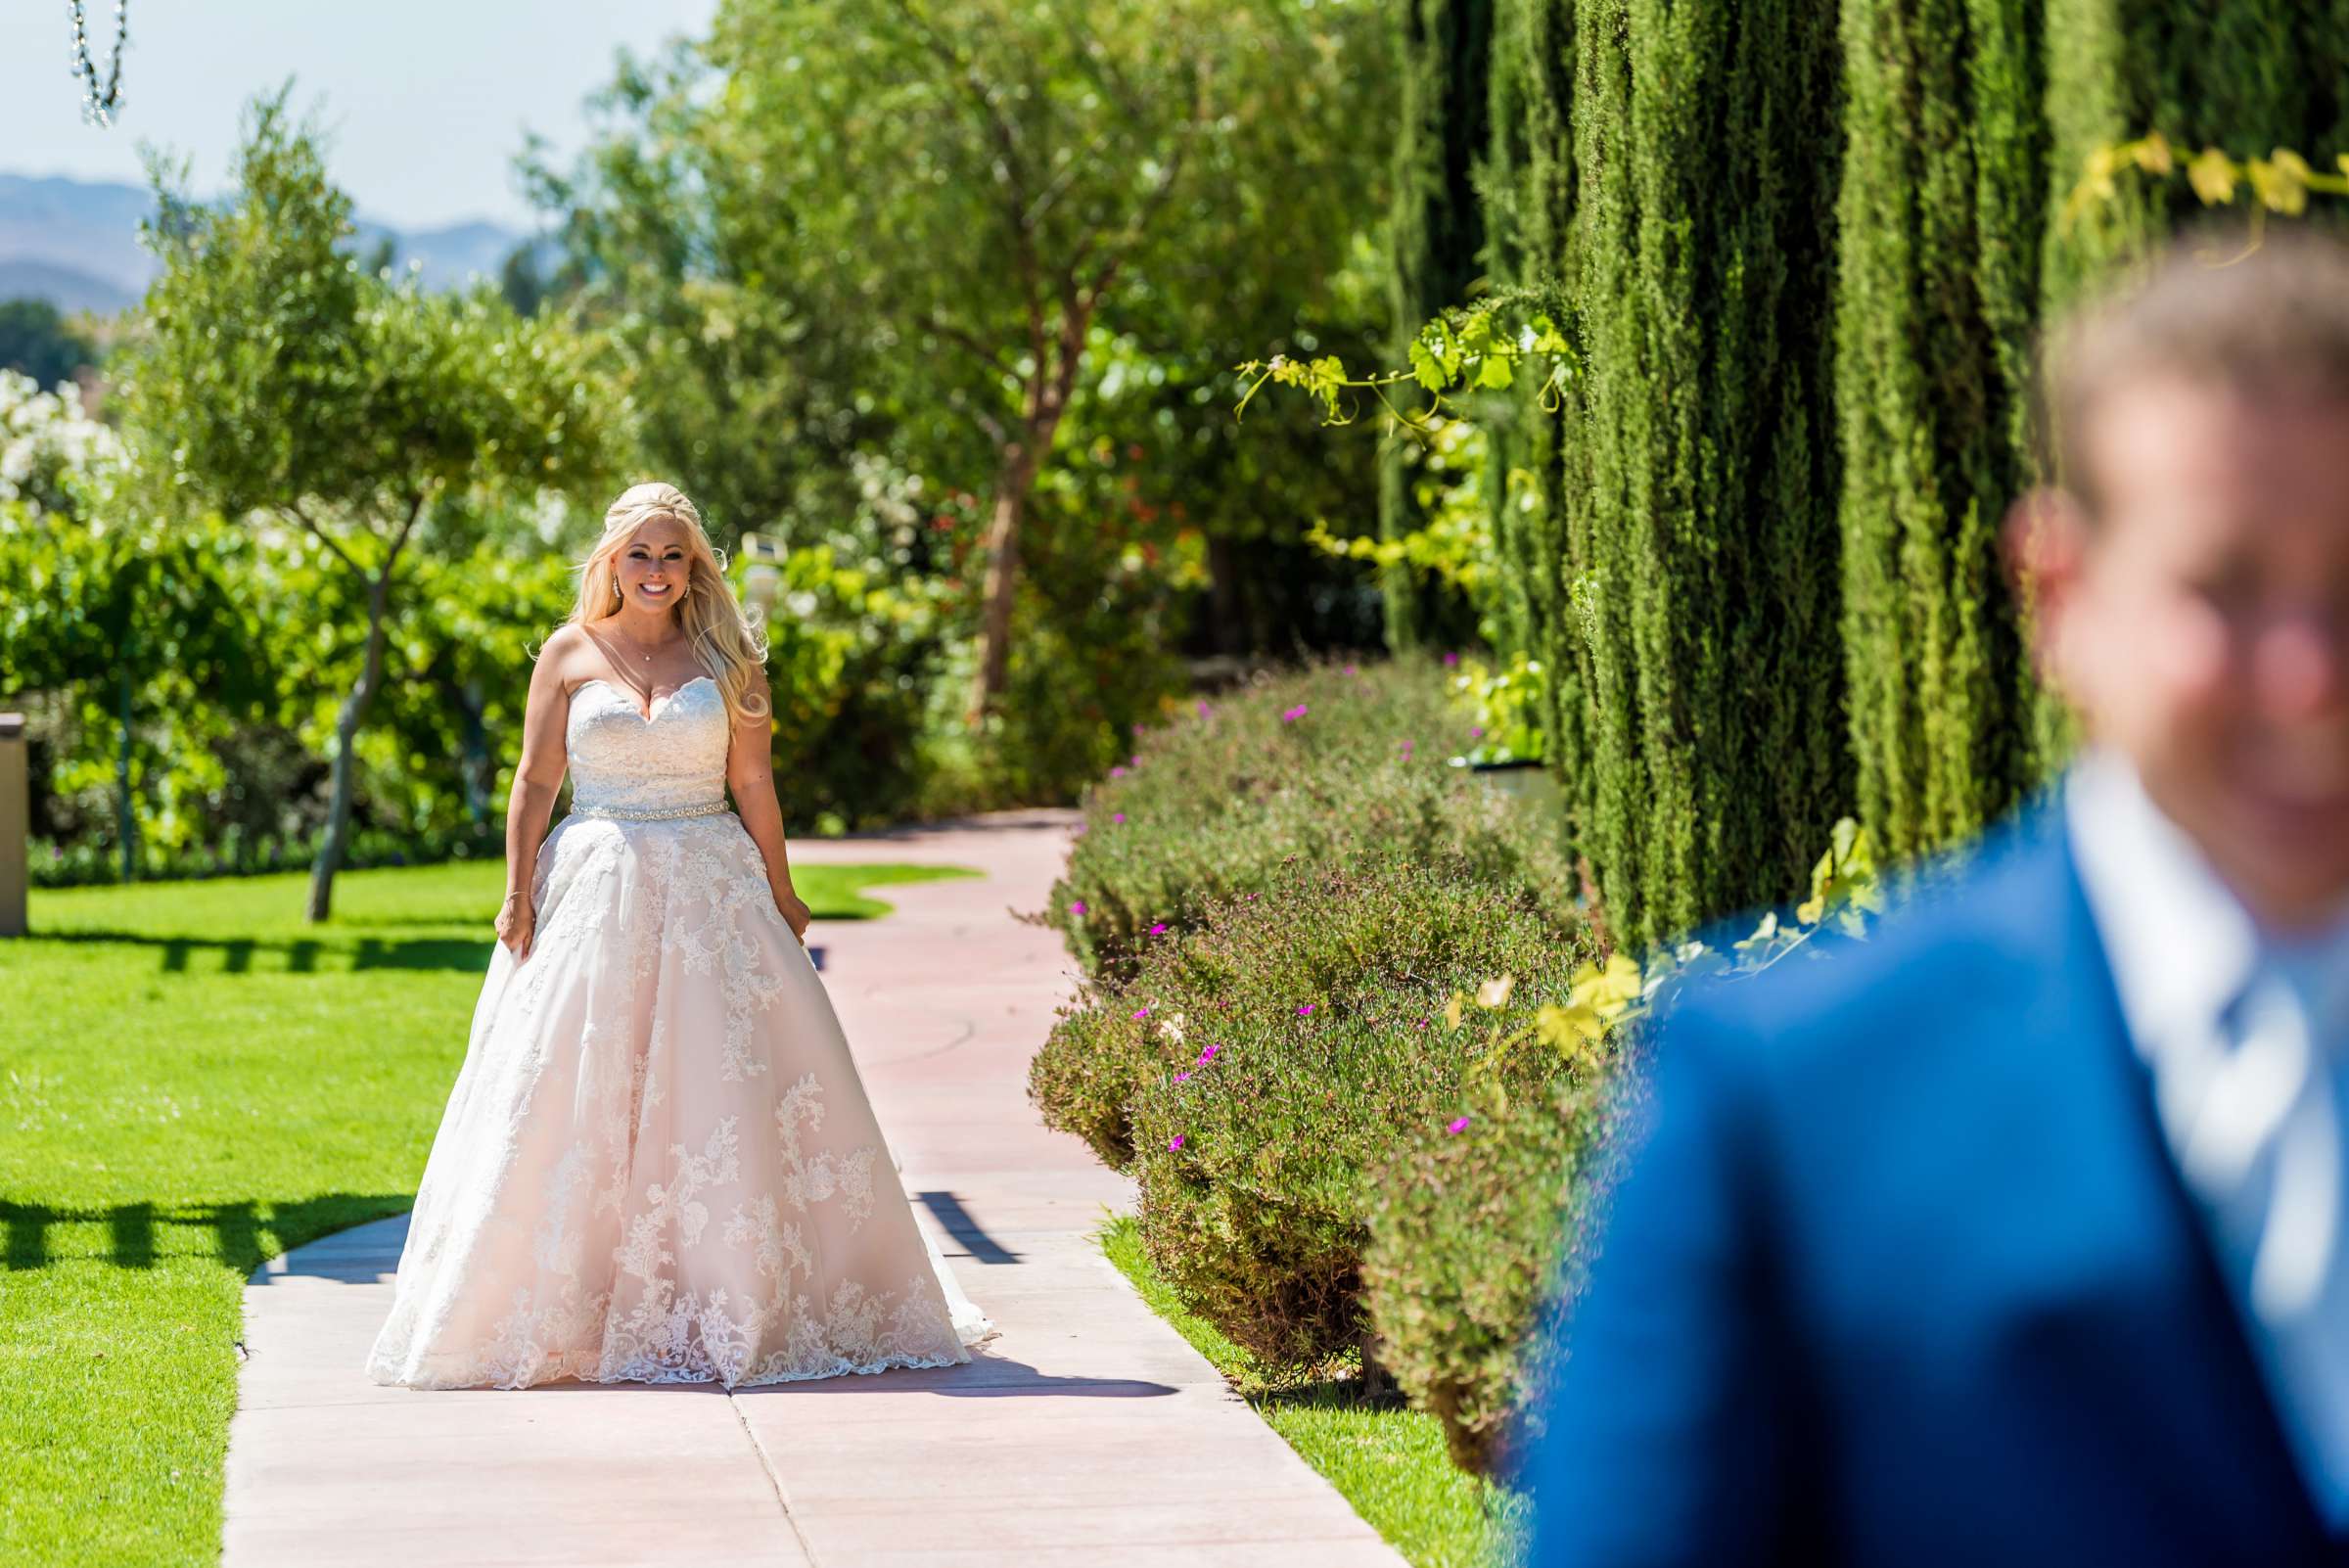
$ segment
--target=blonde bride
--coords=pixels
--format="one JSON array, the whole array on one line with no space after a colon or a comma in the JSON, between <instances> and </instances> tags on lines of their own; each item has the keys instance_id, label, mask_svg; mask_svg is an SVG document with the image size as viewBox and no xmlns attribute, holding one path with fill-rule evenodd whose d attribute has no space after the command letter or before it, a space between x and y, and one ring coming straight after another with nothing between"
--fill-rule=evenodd
<instances>
[{"instance_id":1,"label":"blonde bride","mask_svg":"<svg viewBox=\"0 0 2349 1568\"><path fill-rule=\"evenodd\" d=\"M389 1314L366 1365L374 1381L422 1387L522 1387L557 1379L758 1384L963 1362L991 1331L915 1220L833 1008L803 944L810 912L794 891L771 771L763 636L739 611L694 505L672 485L650 483L621 495L581 572L576 608L535 660L508 811L508 891L464 1057L422 1176ZM546 826L567 769L574 785L570 813Z\"/></svg>"}]
</instances>

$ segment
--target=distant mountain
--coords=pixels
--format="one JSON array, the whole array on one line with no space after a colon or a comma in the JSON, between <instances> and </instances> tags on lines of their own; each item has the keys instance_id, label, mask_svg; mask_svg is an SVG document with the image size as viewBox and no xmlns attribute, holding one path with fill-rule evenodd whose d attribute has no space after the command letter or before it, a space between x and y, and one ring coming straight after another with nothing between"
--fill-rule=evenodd
<instances>
[{"instance_id":1,"label":"distant mountain","mask_svg":"<svg viewBox=\"0 0 2349 1568\"><path fill-rule=\"evenodd\" d=\"M140 185L0 173L0 298L44 298L63 310L119 311L142 297L157 268L156 258L139 244L139 223L154 211L150 193ZM363 252L385 235L393 241L395 268L419 261L426 288L458 288L476 274L496 279L507 254L527 237L489 222L472 222L410 232L359 216L348 249Z\"/></svg>"},{"instance_id":2,"label":"distant mountain","mask_svg":"<svg viewBox=\"0 0 2349 1568\"><path fill-rule=\"evenodd\" d=\"M84 311L110 316L138 301L142 290L127 289L107 278L45 261L25 259L0 259L0 300L23 299L45 300L67 314Z\"/></svg>"}]
</instances>

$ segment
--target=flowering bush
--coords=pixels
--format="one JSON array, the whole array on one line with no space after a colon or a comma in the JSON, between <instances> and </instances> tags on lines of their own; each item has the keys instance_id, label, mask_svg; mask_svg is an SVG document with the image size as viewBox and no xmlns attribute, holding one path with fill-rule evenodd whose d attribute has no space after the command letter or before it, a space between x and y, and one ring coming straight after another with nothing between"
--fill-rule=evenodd
<instances>
[{"instance_id":1,"label":"flowering bush","mask_svg":"<svg viewBox=\"0 0 2349 1568\"><path fill-rule=\"evenodd\" d=\"M109 428L85 414L78 391L69 382L53 391L43 391L29 377L0 367L0 503L23 501L41 511L70 510L69 479L119 458L119 442Z\"/></svg>"},{"instance_id":2,"label":"flowering bush","mask_svg":"<svg viewBox=\"0 0 2349 1568\"><path fill-rule=\"evenodd\" d=\"M1155 1264L1192 1309L1259 1357L1278 1365L1311 1362L1360 1344L1365 1324L1359 1293L1373 1173L1418 1129L1475 1116L1580 1069L1559 1050L1516 1051L1485 1067L1495 1043L1530 1030L1542 1004L1560 1002L1589 946L1571 923L1520 886L1484 876L1466 859L1438 853L1421 860L1390 855L1332 867L1291 862L1260 893L1225 894L1206 906L1200 924L1147 949L1130 978L1103 977L1061 1021L1035 1068L1031 1085L1050 1124L1078 1132L1141 1182L1141 1234ZM1513 977L1465 1018L1446 1015L1451 996L1496 972Z\"/></svg>"}]
</instances>

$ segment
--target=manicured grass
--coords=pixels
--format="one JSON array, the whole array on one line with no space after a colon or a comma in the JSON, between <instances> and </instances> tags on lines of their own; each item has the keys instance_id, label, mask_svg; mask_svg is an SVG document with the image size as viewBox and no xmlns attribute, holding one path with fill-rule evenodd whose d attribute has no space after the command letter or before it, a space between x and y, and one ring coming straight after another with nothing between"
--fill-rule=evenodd
<instances>
[{"instance_id":1,"label":"manicured grass","mask_svg":"<svg viewBox=\"0 0 2349 1568\"><path fill-rule=\"evenodd\" d=\"M1282 1382L1268 1379L1250 1353L1234 1345L1210 1323L1188 1313L1151 1265L1132 1217L1116 1217L1098 1234L1104 1251L1149 1304L1212 1362L1307 1462L1330 1481L1365 1520L1417 1568L1494 1568L1522 1561L1528 1547L1532 1516L1526 1499L1463 1473L1449 1461L1440 1426L1433 1418L1395 1402L1367 1402L1359 1392L1359 1377L1329 1376L1346 1368L1325 1368L1317 1381Z\"/></svg>"},{"instance_id":2,"label":"manicured grass","mask_svg":"<svg viewBox=\"0 0 2349 1568\"><path fill-rule=\"evenodd\" d=\"M0 942L0 1564L210 1564L219 1550L223 1449L234 1401L243 1280L266 1258L336 1228L406 1210L466 1040L502 890L502 866L479 863L347 873L338 879L334 920L316 928L300 919L306 878L297 875L33 892L30 938ZM820 920L871 916L888 908L855 889L969 872L907 866L802 866L793 881Z\"/></svg>"}]
</instances>

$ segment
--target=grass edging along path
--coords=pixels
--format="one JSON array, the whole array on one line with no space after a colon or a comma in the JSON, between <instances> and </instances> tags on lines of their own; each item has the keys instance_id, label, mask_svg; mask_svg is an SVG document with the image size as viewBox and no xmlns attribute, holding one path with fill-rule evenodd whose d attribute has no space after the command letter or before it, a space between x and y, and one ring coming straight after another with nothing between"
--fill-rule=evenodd
<instances>
[{"instance_id":1,"label":"grass edging along path","mask_svg":"<svg viewBox=\"0 0 2349 1568\"><path fill-rule=\"evenodd\" d=\"M1135 1219L1121 1215L1104 1223L1098 1235L1105 1254L1150 1306L1212 1362L1276 1432L1346 1498L1358 1513L1417 1568L1493 1568L1521 1562L1530 1544L1531 1510L1526 1499L1463 1472L1451 1462L1436 1419L1398 1403L1366 1403L1351 1379L1286 1384L1268 1383L1251 1354L1232 1343L1211 1324L1187 1312L1149 1262Z\"/></svg>"},{"instance_id":2,"label":"grass edging along path","mask_svg":"<svg viewBox=\"0 0 2349 1568\"><path fill-rule=\"evenodd\" d=\"M220 1539L223 1453L234 1402L243 1284L264 1259L341 1227L406 1210L466 1041L504 880L500 863L350 871L338 878L335 919L320 927L301 920L305 874L33 891L29 938L0 941L0 1563L175 1565L215 1562ZM888 910L857 889L967 873L952 867L795 865L794 883L820 919L860 918Z\"/></svg>"}]
</instances>

